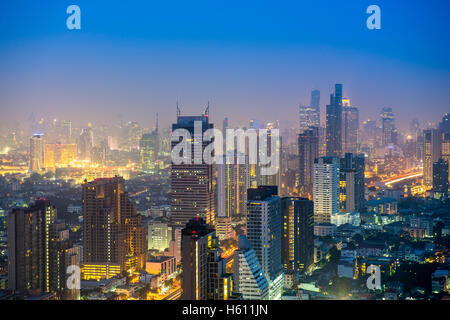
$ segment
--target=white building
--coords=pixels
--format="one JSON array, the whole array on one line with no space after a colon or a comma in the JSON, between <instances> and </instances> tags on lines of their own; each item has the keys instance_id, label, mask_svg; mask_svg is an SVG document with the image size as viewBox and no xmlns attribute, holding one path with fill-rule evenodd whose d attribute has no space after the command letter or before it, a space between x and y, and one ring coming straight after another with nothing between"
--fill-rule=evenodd
<instances>
[{"instance_id":1,"label":"white building","mask_svg":"<svg viewBox=\"0 0 450 320\"><path fill-rule=\"evenodd\" d=\"M163 251L169 248L170 243L172 239L172 228L167 223L159 222L155 222L153 221L148 223L148 249L154 249L159 251Z\"/></svg>"},{"instance_id":2,"label":"white building","mask_svg":"<svg viewBox=\"0 0 450 320\"><path fill-rule=\"evenodd\" d=\"M339 171L339 162L338 158L332 157L323 157L315 160L314 167L314 219L316 224L331 223L331 218L333 214L339 213L340 178Z\"/></svg>"},{"instance_id":3,"label":"white building","mask_svg":"<svg viewBox=\"0 0 450 320\"><path fill-rule=\"evenodd\" d=\"M244 235L239 238L239 250L236 250L234 254L234 288L235 292L242 294L242 298L245 300L267 300L269 297L269 284L264 274L255 252L252 248L248 240Z\"/></svg>"}]
</instances>

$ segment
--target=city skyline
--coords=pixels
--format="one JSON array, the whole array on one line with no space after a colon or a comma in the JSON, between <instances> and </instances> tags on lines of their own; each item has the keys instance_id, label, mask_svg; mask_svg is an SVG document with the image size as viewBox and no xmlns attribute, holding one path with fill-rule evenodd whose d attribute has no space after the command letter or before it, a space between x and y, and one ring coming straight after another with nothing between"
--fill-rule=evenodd
<instances>
[{"instance_id":1,"label":"city skyline","mask_svg":"<svg viewBox=\"0 0 450 320\"><path fill-rule=\"evenodd\" d=\"M283 128L296 124L288 116L296 112L299 104L309 105L311 91L317 89L321 92L321 113L323 122L327 97L335 83L344 83L344 94L360 111L360 119L377 119L381 108L391 107L396 114L414 114L425 126L427 122L437 123L440 119L434 115L448 112L450 75L449 46L445 39L450 27L445 15L450 5L444 1L434 2L424 7L418 2L397 1L393 3L380 1L383 25L381 30L372 31L365 28L365 0L356 5L326 0L326 10L317 4L300 4L282 3L277 9L265 2L240 4L241 11L236 12L218 4L199 4L201 11L180 3L173 7L162 4L141 4L141 10L135 10L115 2L109 2L106 11L103 4L79 1L82 18L82 30L70 31L65 26L66 12L63 4L28 4L18 1L13 4L5 3L0 7L5 16L0 25L1 69L0 84L2 119L27 119L32 111L37 118L69 118L80 125L86 121L79 116L89 112L90 120L98 124L112 124L121 114L128 121L140 119L143 126L151 126L159 112L161 127L169 127L178 100L184 115L196 114L210 100L212 121L218 123L228 116L231 123L243 127L242 118L253 119L257 113L261 121L272 122L280 119ZM404 131L412 119L402 117L396 125ZM336 18L345 14L345 18L335 27ZM283 112L273 117L272 110L282 108ZM265 18L273 19L269 27L264 24ZM422 14L423 9L431 15Z\"/></svg>"},{"instance_id":2,"label":"city skyline","mask_svg":"<svg viewBox=\"0 0 450 320\"><path fill-rule=\"evenodd\" d=\"M377 0L304 2L287 0L269 1L136 2L79 0L70 4L53 1L43 3L19 1L0 3L0 211L0 300L194 300L200 306L206 299L230 303L203 307L174 304L165 315L182 310L181 315L267 315L270 300L362 300L450 300L450 41L450 1ZM265 300L250 305L247 300Z\"/></svg>"}]
</instances>

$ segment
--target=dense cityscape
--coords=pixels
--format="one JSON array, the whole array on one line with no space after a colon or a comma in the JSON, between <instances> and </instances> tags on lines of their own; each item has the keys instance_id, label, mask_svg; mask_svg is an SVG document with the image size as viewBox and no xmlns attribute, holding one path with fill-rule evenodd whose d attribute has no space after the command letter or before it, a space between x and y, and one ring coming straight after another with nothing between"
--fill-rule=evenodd
<instances>
[{"instance_id":1,"label":"dense cityscape","mask_svg":"<svg viewBox=\"0 0 450 320\"><path fill-rule=\"evenodd\" d=\"M112 0L36 1L0 1L0 305L4 313L29 319L38 315L112 318L120 315L180 319L305 317L309 306L314 317L365 316L372 313L379 317L395 314L382 309L394 306L402 317L412 317L424 310L445 316L450 293L450 0L425 0L217 1L116 1Z\"/></svg>"},{"instance_id":2,"label":"dense cityscape","mask_svg":"<svg viewBox=\"0 0 450 320\"><path fill-rule=\"evenodd\" d=\"M321 123L321 91L313 90L309 105L300 105L295 115L298 127L282 128L278 121L266 122L250 119L247 127L234 127L228 118L212 122L213 106L208 104L199 115L183 115L183 106L174 106L172 128L160 127L156 113L153 128L144 128L138 121L124 120L110 126L91 123L76 127L70 119L43 119L30 114L25 126L12 122L0 128L0 299L7 300L317 300L439 300L449 298L450 221L449 180L450 150L450 114L443 115L433 123L424 123L412 116L408 130L397 129L395 108L381 107L378 119L360 119L358 107L352 105L341 84L336 84L329 101L325 101L325 122ZM251 138L244 152L226 147L228 156L241 161L218 163L174 163L172 152L178 141L173 134L179 128L193 134L198 123L203 133L210 129L266 132L268 139L257 139L258 154L267 146L278 159L276 174L263 174L263 165L250 162ZM200 150L203 154L208 145L203 142Z\"/></svg>"}]
</instances>

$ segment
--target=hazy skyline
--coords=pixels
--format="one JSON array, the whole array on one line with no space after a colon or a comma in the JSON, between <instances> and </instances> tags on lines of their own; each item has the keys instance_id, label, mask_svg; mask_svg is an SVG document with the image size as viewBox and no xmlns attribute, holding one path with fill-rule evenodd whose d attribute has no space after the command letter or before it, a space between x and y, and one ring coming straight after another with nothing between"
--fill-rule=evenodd
<instances>
[{"instance_id":1,"label":"hazy skyline","mask_svg":"<svg viewBox=\"0 0 450 320\"><path fill-rule=\"evenodd\" d=\"M423 126L428 122L439 122L443 114L450 111L450 45L448 39L450 28L450 3L446 1L346 1L323 1L319 4L303 3L296 1L245 1L209 2L205 1L158 3L150 1L133 6L122 1L88 1L32 3L20 1L0 3L0 118L26 120L32 111L36 117L71 119L78 123L112 123L120 113L125 120L136 120L146 127L151 127L158 111L162 128L175 121L175 104L178 99L183 114L200 114L210 100L212 121L220 128L224 116L228 117L231 125L247 125L249 119L255 118L262 122L280 120L283 127L298 126L298 104L309 104L311 90L320 89L322 117L335 83L343 83L345 96L360 109L360 120L378 119L382 107L393 107L398 126L405 130L412 118L418 118ZM382 29L371 31L365 27L367 5L376 3L382 10ZM65 27L66 9L72 3L81 7L82 30L70 31Z\"/></svg>"}]
</instances>

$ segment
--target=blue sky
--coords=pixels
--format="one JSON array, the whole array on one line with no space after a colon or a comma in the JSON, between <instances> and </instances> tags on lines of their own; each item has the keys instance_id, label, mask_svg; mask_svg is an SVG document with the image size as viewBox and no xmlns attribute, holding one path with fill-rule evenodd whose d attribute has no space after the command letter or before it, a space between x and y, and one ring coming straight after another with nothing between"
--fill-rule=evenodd
<instances>
[{"instance_id":1,"label":"blue sky","mask_svg":"<svg viewBox=\"0 0 450 320\"><path fill-rule=\"evenodd\" d=\"M136 119L149 127L153 122L157 111L164 125L174 121L175 100L179 100L184 114L199 113L209 99L213 119L219 126L224 116L228 116L232 124L246 124L251 117L266 121L280 120L287 125L296 125L298 103L308 103L310 91L316 88L321 91L323 109L335 83L343 83L345 95L360 109L361 119L376 118L382 107L389 106L393 108L400 126L405 127L414 116L425 122L438 122L444 112L450 112L450 2L417 0L265 1L97 1L93 0L51 1L15 1L3 1L0 5L0 116L24 119L32 110L36 116L71 118L79 121L110 122L122 114L126 120ZM71 3L81 7L82 30L69 32L66 27L66 9ZM382 30L366 29L366 9L371 3L381 7ZM88 113L91 119L81 116Z\"/></svg>"}]
</instances>

